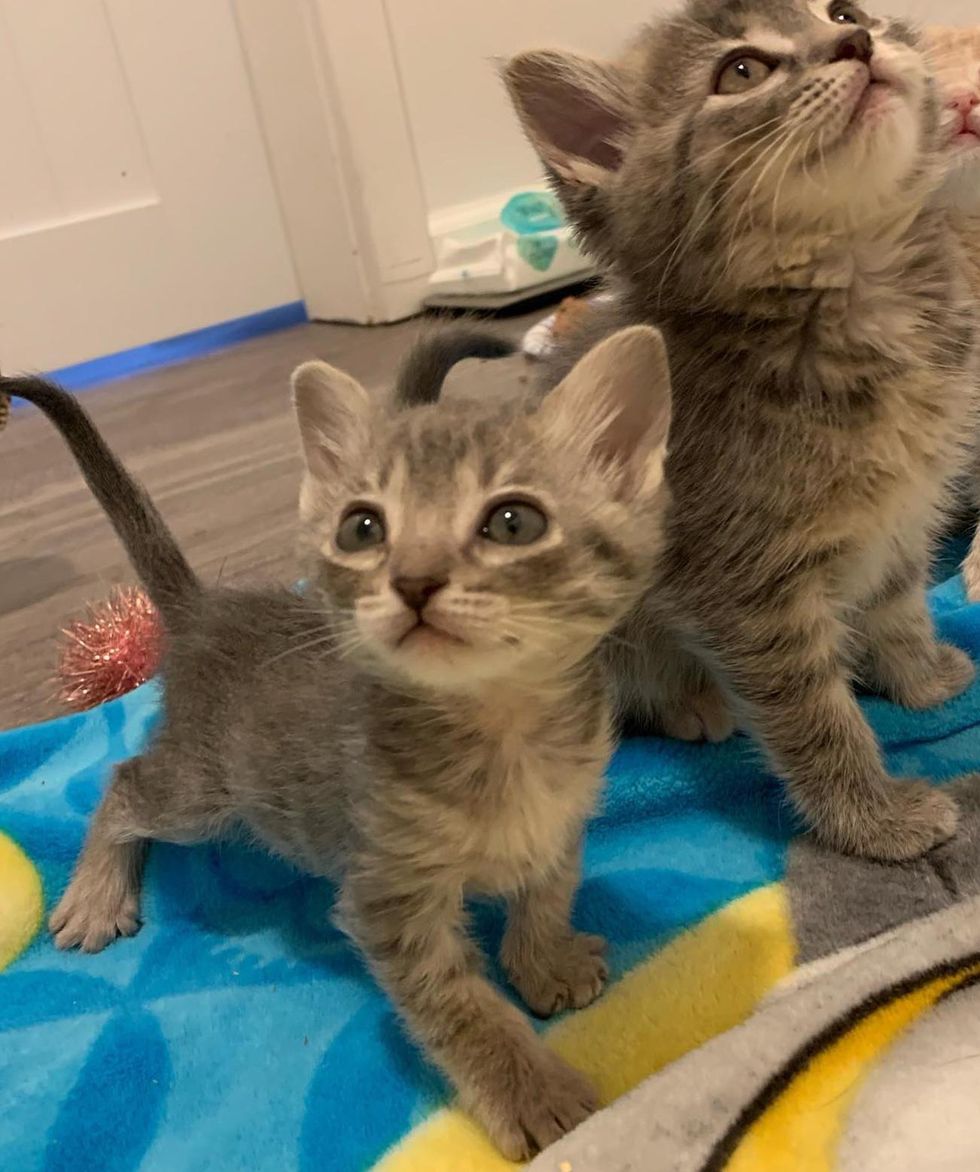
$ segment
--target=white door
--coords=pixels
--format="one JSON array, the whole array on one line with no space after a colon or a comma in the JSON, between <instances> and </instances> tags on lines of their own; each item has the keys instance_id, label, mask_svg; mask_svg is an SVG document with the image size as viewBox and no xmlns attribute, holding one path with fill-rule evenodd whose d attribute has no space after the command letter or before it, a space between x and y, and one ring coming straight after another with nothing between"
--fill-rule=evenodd
<instances>
[{"instance_id":1,"label":"white door","mask_svg":"<svg viewBox=\"0 0 980 1172\"><path fill-rule=\"evenodd\" d=\"M54 369L296 301L299 296L230 0L0 0L0 370Z\"/></svg>"}]
</instances>

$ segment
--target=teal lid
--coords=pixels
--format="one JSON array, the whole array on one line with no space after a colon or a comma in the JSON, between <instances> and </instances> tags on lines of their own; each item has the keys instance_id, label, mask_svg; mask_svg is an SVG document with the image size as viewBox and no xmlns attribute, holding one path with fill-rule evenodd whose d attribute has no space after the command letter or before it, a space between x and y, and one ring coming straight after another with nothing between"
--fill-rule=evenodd
<instances>
[{"instance_id":1,"label":"teal lid","mask_svg":"<svg viewBox=\"0 0 980 1172\"><path fill-rule=\"evenodd\" d=\"M525 192L514 195L505 205L500 215L501 222L509 229L519 235L530 235L545 231L553 231L563 226L565 222L561 207L557 199L548 193L536 192Z\"/></svg>"}]
</instances>

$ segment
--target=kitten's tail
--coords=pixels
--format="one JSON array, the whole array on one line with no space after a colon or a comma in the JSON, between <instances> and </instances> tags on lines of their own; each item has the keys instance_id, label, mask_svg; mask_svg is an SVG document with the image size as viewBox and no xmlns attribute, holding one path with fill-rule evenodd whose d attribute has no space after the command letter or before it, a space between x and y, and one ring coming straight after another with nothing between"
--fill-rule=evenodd
<instances>
[{"instance_id":1,"label":"kitten's tail","mask_svg":"<svg viewBox=\"0 0 980 1172\"><path fill-rule=\"evenodd\" d=\"M0 414L11 396L25 399L38 407L61 433L92 492L110 520L147 592L169 628L190 599L200 591L200 582L189 566L170 531L143 487L127 471L110 449L86 412L73 396L59 386L41 377L0 377Z\"/></svg>"},{"instance_id":2,"label":"kitten's tail","mask_svg":"<svg viewBox=\"0 0 980 1172\"><path fill-rule=\"evenodd\" d=\"M467 358L495 359L509 356L515 352L515 346L489 331L470 326L459 326L440 330L425 336L417 342L402 365L395 386L395 404L401 407L414 407L438 402L446 376L455 364Z\"/></svg>"}]
</instances>

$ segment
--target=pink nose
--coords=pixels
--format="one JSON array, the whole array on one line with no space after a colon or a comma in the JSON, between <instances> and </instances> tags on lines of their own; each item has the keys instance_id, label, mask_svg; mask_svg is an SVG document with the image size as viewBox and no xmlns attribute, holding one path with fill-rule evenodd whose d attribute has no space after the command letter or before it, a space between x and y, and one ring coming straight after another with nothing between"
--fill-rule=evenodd
<instances>
[{"instance_id":1,"label":"pink nose","mask_svg":"<svg viewBox=\"0 0 980 1172\"><path fill-rule=\"evenodd\" d=\"M954 96L948 103L948 107L957 111L965 117L969 115L972 111L980 105L980 94L970 91L965 91Z\"/></svg>"}]
</instances>

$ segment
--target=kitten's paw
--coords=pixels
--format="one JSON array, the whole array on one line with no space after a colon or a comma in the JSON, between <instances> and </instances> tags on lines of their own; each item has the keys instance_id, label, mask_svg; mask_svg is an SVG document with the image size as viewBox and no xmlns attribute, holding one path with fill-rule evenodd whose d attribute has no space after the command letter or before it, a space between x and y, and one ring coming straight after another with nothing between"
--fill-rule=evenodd
<instances>
[{"instance_id":1,"label":"kitten's paw","mask_svg":"<svg viewBox=\"0 0 980 1172\"><path fill-rule=\"evenodd\" d=\"M519 1052L502 1068L499 1083L484 1091L468 1105L505 1157L516 1162L528 1160L585 1121L598 1108L598 1097L590 1081L540 1044L533 1057L527 1052Z\"/></svg>"},{"instance_id":2,"label":"kitten's paw","mask_svg":"<svg viewBox=\"0 0 980 1172\"><path fill-rule=\"evenodd\" d=\"M935 649L935 658L921 679L906 682L903 686L890 689L893 699L904 706L916 710L936 707L959 695L969 687L975 676L975 668L973 662L962 650L950 644L938 644Z\"/></svg>"},{"instance_id":3,"label":"kitten's paw","mask_svg":"<svg viewBox=\"0 0 980 1172\"><path fill-rule=\"evenodd\" d=\"M94 890L87 885L73 881L60 902L51 914L48 924L56 946L62 950L78 947L83 951L92 953L100 951L118 937L135 935L140 928L138 896L132 892L118 894L108 891Z\"/></svg>"},{"instance_id":4,"label":"kitten's paw","mask_svg":"<svg viewBox=\"0 0 980 1172\"><path fill-rule=\"evenodd\" d=\"M962 573L967 599L971 602L980 602L980 536L974 538L974 544L971 548L967 557L962 566Z\"/></svg>"},{"instance_id":5,"label":"kitten's paw","mask_svg":"<svg viewBox=\"0 0 980 1172\"><path fill-rule=\"evenodd\" d=\"M721 692L713 683L709 683L700 691L678 697L677 702L661 712L660 721L663 732L670 737L691 742L704 741L719 743L731 737L736 730L736 723L727 700Z\"/></svg>"},{"instance_id":6,"label":"kitten's paw","mask_svg":"<svg viewBox=\"0 0 980 1172\"><path fill-rule=\"evenodd\" d=\"M507 964L509 976L529 1009L538 1017L547 1018L571 1008L580 1009L592 1003L602 993L609 971L604 959L605 941L601 936L577 934L571 937L547 957L536 957L518 966L512 962Z\"/></svg>"},{"instance_id":7,"label":"kitten's paw","mask_svg":"<svg viewBox=\"0 0 980 1172\"><path fill-rule=\"evenodd\" d=\"M858 815L840 819L834 831L828 834L818 831L818 835L829 847L862 857L887 862L900 862L917 858L952 838L956 832L959 819L958 807L952 797L922 781L903 781L892 782L884 795L886 800L873 810L863 808Z\"/></svg>"}]
</instances>

